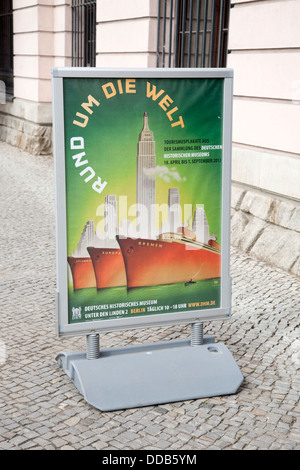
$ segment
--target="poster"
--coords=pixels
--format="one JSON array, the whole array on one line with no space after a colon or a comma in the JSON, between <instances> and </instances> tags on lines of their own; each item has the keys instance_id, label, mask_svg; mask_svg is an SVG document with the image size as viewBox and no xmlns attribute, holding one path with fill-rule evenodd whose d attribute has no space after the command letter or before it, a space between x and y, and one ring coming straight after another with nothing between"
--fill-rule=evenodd
<instances>
[{"instance_id":1,"label":"poster","mask_svg":"<svg viewBox=\"0 0 300 470\"><path fill-rule=\"evenodd\" d=\"M57 187L58 262L60 303L66 327L101 328L115 320L124 325L144 324L159 319L190 319L205 312L215 318L220 314L224 318L224 307L229 307L223 286L228 284L228 226L224 227L224 210L230 211L228 201L224 201L224 194L229 191L229 181L223 178L228 156L224 150L224 143L228 137L224 136L226 91L224 71L210 76L203 71L192 74L156 72L151 74L130 72L82 73L76 75L76 69L58 69L56 75L60 81L54 90L54 109L60 116L54 125Z\"/></svg>"}]
</instances>

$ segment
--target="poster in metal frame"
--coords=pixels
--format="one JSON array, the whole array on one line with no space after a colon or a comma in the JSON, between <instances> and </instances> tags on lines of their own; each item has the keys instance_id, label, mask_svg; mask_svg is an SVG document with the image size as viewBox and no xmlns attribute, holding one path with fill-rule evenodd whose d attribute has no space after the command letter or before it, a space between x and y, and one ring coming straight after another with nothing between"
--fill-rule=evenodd
<instances>
[{"instance_id":1,"label":"poster in metal frame","mask_svg":"<svg viewBox=\"0 0 300 470\"><path fill-rule=\"evenodd\" d=\"M230 210L232 99L233 73L231 69L134 69L54 68L52 72L54 153L56 186L57 332L60 337L81 335L99 331L108 331L182 323L189 323L228 319L231 311L230 244Z\"/></svg>"}]
</instances>

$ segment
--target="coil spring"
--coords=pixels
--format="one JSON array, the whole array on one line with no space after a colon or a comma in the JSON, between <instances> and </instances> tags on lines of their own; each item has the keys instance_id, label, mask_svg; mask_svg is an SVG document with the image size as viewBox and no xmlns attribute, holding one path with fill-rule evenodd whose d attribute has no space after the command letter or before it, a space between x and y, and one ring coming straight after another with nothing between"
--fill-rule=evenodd
<instances>
[{"instance_id":1,"label":"coil spring","mask_svg":"<svg viewBox=\"0 0 300 470\"><path fill-rule=\"evenodd\" d=\"M191 346L198 346L203 344L203 323L201 322L198 323L193 323L191 329Z\"/></svg>"},{"instance_id":2,"label":"coil spring","mask_svg":"<svg viewBox=\"0 0 300 470\"><path fill-rule=\"evenodd\" d=\"M98 359L100 357L99 342L99 334L91 334L87 335L87 359L90 360Z\"/></svg>"}]
</instances>

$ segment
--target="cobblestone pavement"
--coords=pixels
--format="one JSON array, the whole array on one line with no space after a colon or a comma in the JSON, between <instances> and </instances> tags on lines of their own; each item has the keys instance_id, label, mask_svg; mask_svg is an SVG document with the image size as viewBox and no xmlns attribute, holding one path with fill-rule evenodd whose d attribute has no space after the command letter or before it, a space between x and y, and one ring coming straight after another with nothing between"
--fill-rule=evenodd
<instances>
[{"instance_id":1,"label":"cobblestone pavement","mask_svg":"<svg viewBox=\"0 0 300 470\"><path fill-rule=\"evenodd\" d=\"M56 281L53 160L49 157L34 157L0 142L1 214L0 327L0 449L120 449L173 450L275 449L295 450L300 448L299 403L300 376L299 297L300 279L244 255L232 248L231 267L233 285L232 316L229 321L204 324L205 334L214 334L217 341L224 342L235 358L244 376L244 382L235 395L203 399L104 413L87 404L72 382L57 364L55 358L61 350L85 350L85 338L57 339L54 298ZM190 326L154 328L101 334L101 347L109 347L190 337Z\"/></svg>"}]
</instances>

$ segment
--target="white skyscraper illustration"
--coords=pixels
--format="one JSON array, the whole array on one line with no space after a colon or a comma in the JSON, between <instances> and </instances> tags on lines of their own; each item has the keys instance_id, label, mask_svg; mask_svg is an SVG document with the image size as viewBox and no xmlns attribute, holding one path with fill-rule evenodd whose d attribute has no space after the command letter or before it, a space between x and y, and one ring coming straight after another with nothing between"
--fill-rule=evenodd
<instances>
[{"instance_id":1,"label":"white skyscraper illustration","mask_svg":"<svg viewBox=\"0 0 300 470\"><path fill-rule=\"evenodd\" d=\"M77 246L77 248L72 254L72 256L77 257L84 257L89 256L88 252L87 252L86 248L90 246L93 246L95 242L94 221L92 220L87 222L81 234L81 236Z\"/></svg>"},{"instance_id":2,"label":"white skyscraper illustration","mask_svg":"<svg viewBox=\"0 0 300 470\"><path fill-rule=\"evenodd\" d=\"M146 174L145 170L155 168L156 164L155 145L153 134L148 125L148 113L144 111L143 120L143 128L139 136L137 148L137 194L136 201L138 206L137 211L137 215L139 227L137 227L140 233L150 237L154 229L155 213L154 215L155 193L155 178Z\"/></svg>"},{"instance_id":3,"label":"white skyscraper illustration","mask_svg":"<svg viewBox=\"0 0 300 470\"><path fill-rule=\"evenodd\" d=\"M196 240L200 242L205 243L207 244L209 239L210 234L209 233L209 227L206 216L203 204L202 206L196 208L194 215L192 229L193 231L196 235Z\"/></svg>"},{"instance_id":4,"label":"white skyscraper illustration","mask_svg":"<svg viewBox=\"0 0 300 470\"><path fill-rule=\"evenodd\" d=\"M116 195L109 195L105 197L104 210L104 238L105 236L104 246L107 248L117 248L118 244L116 240L116 236L118 233L118 205Z\"/></svg>"},{"instance_id":5,"label":"white skyscraper illustration","mask_svg":"<svg viewBox=\"0 0 300 470\"><path fill-rule=\"evenodd\" d=\"M178 228L181 224L181 215L180 198L179 189L175 187L176 188L170 188L169 191L168 199L169 215L169 220L170 232L176 232Z\"/></svg>"},{"instance_id":6,"label":"white skyscraper illustration","mask_svg":"<svg viewBox=\"0 0 300 470\"><path fill-rule=\"evenodd\" d=\"M109 195L105 197L104 210L104 224L105 224L104 228L105 234L108 239L115 239L115 237L117 233L118 224L117 207L117 202L116 195Z\"/></svg>"}]
</instances>

